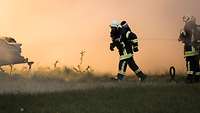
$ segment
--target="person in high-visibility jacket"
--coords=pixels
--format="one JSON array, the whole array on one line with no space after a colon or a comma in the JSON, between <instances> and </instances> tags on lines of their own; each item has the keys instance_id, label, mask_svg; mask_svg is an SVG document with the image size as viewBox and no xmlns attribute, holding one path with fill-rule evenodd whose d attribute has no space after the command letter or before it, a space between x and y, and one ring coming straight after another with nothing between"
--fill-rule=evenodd
<instances>
[{"instance_id":1,"label":"person in high-visibility jacket","mask_svg":"<svg viewBox=\"0 0 200 113\"><path fill-rule=\"evenodd\" d=\"M133 54L134 52L138 52L138 40L136 34L132 32L127 23L125 22L127 21L122 21L119 25L119 22L115 22L115 21L110 25L111 29L111 33L110 35L112 39L112 43L110 44L110 48L112 52L116 46L119 52L120 58L118 72L118 75L113 79L118 80L123 80L124 78L127 66L128 65L135 73L139 79L140 80L142 81L145 80L146 76L140 69L135 62L133 58Z\"/></svg>"},{"instance_id":2,"label":"person in high-visibility jacket","mask_svg":"<svg viewBox=\"0 0 200 113\"><path fill-rule=\"evenodd\" d=\"M196 46L194 39L194 32L193 27L195 27L193 23L191 22L195 21L194 17L188 17L186 20L186 17L183 18L185 23L184 29L181 32L179 37L179 41L182 41L184 44L184 55L186 60L187 74L187 79L189 82L193 82L193 80L198 81L199 81L200 74L199 69L199 51L197 47ZM191 23L188 23L189 22Z\"/></svg>"}]
</instances>

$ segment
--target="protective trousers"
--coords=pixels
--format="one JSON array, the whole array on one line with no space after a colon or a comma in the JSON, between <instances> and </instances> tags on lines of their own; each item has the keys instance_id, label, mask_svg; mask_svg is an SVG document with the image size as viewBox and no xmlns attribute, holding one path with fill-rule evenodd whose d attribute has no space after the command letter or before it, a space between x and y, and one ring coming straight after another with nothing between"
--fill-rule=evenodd
<instances>
[{"instance_id":1,"label":"protective trousers","mask_svg":"<svg viewBox=\"0 0 200 113\"><path fill-rule=\"evenodd\" d=\"M186 57L186 61L187 73L188 76L200 76L199 69L199 56L197 55L193 56L190 56Z\"/></svg>"},{"instance_id":2,"label":"protective trousers","mask_svg":"<svg viewBox=\"0 0 200 113\"><path fill-rule=\"evenodd\" d=\"M118 79L122 80L124 77L126 72L127 66L128 65L131 69L133 71L133 73L134 71L137 76L138 77L142 77L143 75L143 73L139 68L135 62L133 58L134 57L131 57L126 59L120 60L118 70L119 68L118 73Z\"/></svg>"}]
</instances>

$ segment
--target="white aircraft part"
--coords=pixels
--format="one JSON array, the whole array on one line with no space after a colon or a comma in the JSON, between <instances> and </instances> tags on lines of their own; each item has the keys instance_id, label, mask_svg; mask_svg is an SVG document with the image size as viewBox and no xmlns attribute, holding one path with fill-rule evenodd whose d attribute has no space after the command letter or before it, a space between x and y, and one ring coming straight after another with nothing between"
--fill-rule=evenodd
<instances>
[{"instance_id":1,"label":"white aircraft part","mask_svg":"<svg viewBox=\"0 0 200 113\"><path fill-rule=\"evenodd\" d=\"M1 37L0 40L0 66L13 64L17 64L24 63L26 62L24 57L22 56L21 55L21 46L23 45L15 42L7 42L9 41L5 38L9 38L7 37Z\"/></svg>"}]
</instances>

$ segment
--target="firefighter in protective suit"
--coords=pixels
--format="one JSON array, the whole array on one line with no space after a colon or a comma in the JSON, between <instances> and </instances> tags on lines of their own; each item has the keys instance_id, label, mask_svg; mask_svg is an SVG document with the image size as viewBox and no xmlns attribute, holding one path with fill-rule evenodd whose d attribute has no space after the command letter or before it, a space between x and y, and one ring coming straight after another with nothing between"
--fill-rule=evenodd
<instances>
[{"instance_id":1,"label":"firefighter in protective suit","mask_svg":"<svg viewBox=\"0 0 200 113\"><path fill-rule=\"evenodd\" d=\"M191 16L192 17L186 16L188 17L184 16L183 19L183 20L185 23L184 29L181 32L179 37L179 41L183 41L182 42L184 45L184 54L186 62L187 72L187 79L186 77L187 82L192 83L195 79L195 81L199 81L199 75L200 77L199 68L199 51L197 42L195 38L196 21L195 17Z\"/></svg>"},{"instance_id":2,"label":"firefighter in protective suit","mask_svg":"<svg viewBox=\"0 0 200 113\"><path fill-rule=\"evenodd\" d=\"M146 77L140 69L135 62L133 58L133 54L134 52L138 52L138 40L136 34L132 32L127 23L125 22L127 21L123 21L120 23L116 21L113 21L111 25L110 24L111 30L111 31L110 35L112 39L112 43L110 43L110 50L113 51L114 51L115 46L117 48L120 56L119 66L118 69L118 73L116 77L113 79L118 80L122 80L124 79L127 66L128 65L135 73L139 79L141 81L145 80Z\"/></svg>"}]
</instances>

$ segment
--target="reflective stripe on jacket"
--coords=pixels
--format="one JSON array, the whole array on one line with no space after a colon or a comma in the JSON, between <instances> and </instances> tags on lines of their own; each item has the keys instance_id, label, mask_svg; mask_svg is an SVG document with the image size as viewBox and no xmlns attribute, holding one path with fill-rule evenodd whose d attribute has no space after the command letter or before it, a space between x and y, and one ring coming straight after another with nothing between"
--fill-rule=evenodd
<instances>
[{"instance_id":1,"label":"reflective stripe on jacket","mask_svg":"<svg viewBox=\"0 0 200 113\"><path fill-rule=\"evenodd\" d=\"M185 57L194 56L199 54L197 50L192 46L186 46L185 44L184 53Z\"/></svg>"}]
</instances>

